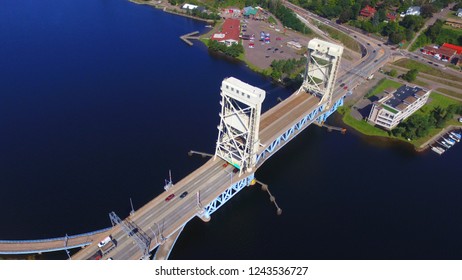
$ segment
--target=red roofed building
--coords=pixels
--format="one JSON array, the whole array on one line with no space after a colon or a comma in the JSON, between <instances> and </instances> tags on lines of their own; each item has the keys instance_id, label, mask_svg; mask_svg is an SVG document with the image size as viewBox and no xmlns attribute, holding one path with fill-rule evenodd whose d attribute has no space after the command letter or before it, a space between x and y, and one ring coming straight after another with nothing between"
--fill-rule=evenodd
<instances>
[{"instance_id":1,"label":"red roofed building","mask_svg":"<svg viewBox=\"0 0 462 280\"><path fill-rule=\"evenodd\" d=\"M226 19L224 23L223 22L222 30L220 33L216 33L212 35L211 40L214 40L219 42L224 43L228 46L230 46L233 44L238 44L239 40L240 30L240 20L236 19Z\"/></svg>"},{"instance_id":2,"label":"red roofed building","mask_svg":"<svg viewBox=\"0 0 462 280\"><path fill-rule=\"evenodd\" d=\"M365 7L360 11L360 15L364 17L370 17L375 16L373 15L377 12L376 9L368 5L365 6L367 7Z\"/></svg>"},{"instance_id":3,"label":"red roofed building","mask_svg":"<svg viewBox=\"0 0 462 280\"><path fill-rule=\"evenodd\" d=\"M454 56L456 53L456 51L452 49L442 46L439 48L432 47L428 46L426 46L421 50L423 54L425 54L430 55L440 60L446 61L450 61Z\"/></svg>"},{"instance_id":4,"label":"red roofed building","mask_svg":"<svg viewBox=\"0 0 462 280\"><path fill-rule=\"evenodd\" d=\"M441 46L448 49L454 50L458 53L456 54L462 54L462 47L460 46L455 45L447 43L445 43Z\"/></svg>"},{"instance_id":5,"label":"red roofed building","mask_svg":"<svg viewBox=\"0 0 462 280\"><path fill-rule=\"evenodd\" d=\"M393 12L390 12L386 14L386 16L387 20L391 21L395 21L397 17L397 14Z\"/></svg>"}]
</instances>

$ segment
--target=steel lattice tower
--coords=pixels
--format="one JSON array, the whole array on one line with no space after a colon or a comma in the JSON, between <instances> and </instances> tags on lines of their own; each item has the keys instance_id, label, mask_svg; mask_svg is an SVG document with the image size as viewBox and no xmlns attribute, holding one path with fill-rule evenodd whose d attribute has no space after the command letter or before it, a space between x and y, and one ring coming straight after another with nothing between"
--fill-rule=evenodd
<instances>
[{"instance_id":1,"label":"steel lattice tower","mask_svg":"<svg viewBox=\"0 0 462 280\"><path fill-rule=\"evenodd\" d=\"M256 153L260 142L259 137L259 129L261 110L261 104L265 98L266 92L259 88L252 86L233 77L222 80L221 93L222 99L220 103L222 107L220 115L220 123L218 127L218 138L216 148L215 157L218 156L231 164L240 170L240 174L244 171L251 171L256 162Z\"/></svg>"},{"instance_id":2,"label":"steel lattice tower","mask_svg":"<svg viewBox=\"0 0 462 280\"><path fill-rule=\"evenodd\" d=\"M321 97L320 103L326 103L326 109L330 108L332 101L332 97L334 90L334 86L340 63L340 59L343 52L343 46L338 45L315 38L309 41L308 46L308 59L305 72L304 80L302 87L305 91Z\"/></svg>"}]
</instances>

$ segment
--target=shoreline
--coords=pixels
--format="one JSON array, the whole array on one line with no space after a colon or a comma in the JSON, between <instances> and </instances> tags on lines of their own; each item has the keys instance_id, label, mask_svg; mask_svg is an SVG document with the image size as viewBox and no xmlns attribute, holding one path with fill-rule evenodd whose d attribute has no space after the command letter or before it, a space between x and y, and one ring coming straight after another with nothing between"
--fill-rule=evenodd
<instances>
[{"instance_id":1,"label":"shoreline","mask_svg":"<svg viewBox=\"0 0 462 280\"><path fill-rule=\"evenodd\" d=\"M383 139L395 141L402 143L406 143L412 145L416 152L423 152L430 148L430 145L443 134L449 131L457 128L462 129L462 125L450 125L446 127L441 129L438 133L434 135L428 140L424 143L419 146L417 146L403 139L389 136L385 136L369 135L360 131L353 126L348 125L343 119L344 115L340 114L342 116L340 119L342 124L352 129L359 134L369 137L377 137ZM153 0L148 1L138 0L129 0L130 2L141 5L147 5L155 8L160 9L167 13L171 14L185 17L201 21L208 23L213 23L216 21L201 18L193 16L183 13L181 13L173 9L168 9L167 5L161 5L161 3L154 2ZM272 83L276 84L283 87L289 86L282 82L272 79L270 75L267 71L267 69L262 69L255 66L250 63L243 57L239 56L240 57L232 58L238 62L242 63L252 71L265 77L270 78ZM206 33L199 36L199 41L207 47L207 45L203 39L208 39L207 35L213 32L216 27L215 25L211 30Z\"/></svg>"},{"instance_id":2,"label":"shoreline","mask_svg":"<svg viewBox=\"0 0 462 280\"><path fill-rule=\"evenodd\" d=\"M429 139L422 144L418 146L404 139L396 137L390 136L369 135L359 130L355 127L346 123L344 120L344 115L338 112L340 116L339 121L344 125L352 129L356 133L362 136L379 139L390 141L395 141L401 144L407 144L412 146L415 151L420 153L425 151L430 148L431 143L432 144L439 138L444 134L452 130L457 129L462 129L462 124L458 125L450 124L443 128L437 133L435 134Z\"/></svg>"},{"instance_id":3,"label":"shoreline","mask_svg":"<svg viewBox=\"0 0 462 280\"><path fill-rule=\"evenodd\" d=\"M129 0L129 2L130 2L141 5L145 5L153 7L157 9L163 10L163 11L171 14L185 17L205 22L210 23L214 23L214 20L199 18L201 17L197 17L183 13L177 12L177 11L173 9L169 9L166 5L162 5L161 3L157 3L152 0L151 1L135 0Z\"/></svg>"}]
</instances>

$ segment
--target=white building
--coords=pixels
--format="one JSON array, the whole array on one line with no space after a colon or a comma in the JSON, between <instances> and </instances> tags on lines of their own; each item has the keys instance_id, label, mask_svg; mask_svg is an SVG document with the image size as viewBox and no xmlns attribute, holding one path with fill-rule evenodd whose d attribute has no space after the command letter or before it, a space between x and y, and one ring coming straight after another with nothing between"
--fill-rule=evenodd
<instances>
[{"instance_id":1,"label":"white building","mask_svg":"<svg viewBox=\"0 0 462 280\"><path fill-rule=\"evenodd\" d=\"M412 6L408 8L405 15L418 15L416 16L420 15L420 9L422 9L418 6Z\"/></svg>"},{"instance_id":2,"label":"white building","mask_svg":"<svg viewBox=\"0 0 462 280\"><path fill-rule=\"evenodd\" d=\"M461 8L457 10L456 14L458 17L462 17L462 8Z\"/></svg>"},{"instance_id":3,"label":"white building","mask_svg":"<svg viewBox=\"0 0 462 280\"><path fill-rule=\"evenodd\" d=\"M388 130L390 130L397 126L400 122L408 117L423 106L427 101L431 91L421 88L404 85L396 90L395 92L388 94L378 101L374 102L370 113L368 119L369 122L382 127Z\"/></svg>"},{"instance_id":4,"label":"white building","mask_svg":"<svg viewBox=\"0 0 462 280\"><path fill-rule=\"evenodd\" d=\"M193 10L198 8L198 6L196 5L194 5L186 3L180 8L188 10Z\"/></svg>"}]
</instances>

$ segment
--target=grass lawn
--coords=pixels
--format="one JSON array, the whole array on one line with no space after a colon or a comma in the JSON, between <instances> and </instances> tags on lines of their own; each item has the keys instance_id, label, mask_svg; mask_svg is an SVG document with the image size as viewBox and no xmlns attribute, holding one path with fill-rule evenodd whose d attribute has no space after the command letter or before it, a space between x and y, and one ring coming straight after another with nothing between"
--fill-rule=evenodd
<instances>
[{"instance_id":1,"label":"grass lawn","mask_svg":"<svg viewBox=\"0 0 462 280\"><path fill-rule=\"evenodd\" d=\"M435 91L443 93L447 95L452 96L458 98L462 98L462 94L458 93L455 92L444 88L439 88L435 89Z\"/></svg>"},{"instance_id":2,"label":"grass lawn","mask_svg":"<svg viewBox=\"0 0 462 280\"><path fill-rule=\"evenodd\" d=\"M378 136L387 137L389 136L387 132L379 128L375 127L368 123L364 120L356 120L350 113L350 108L346 107L340 107L338 110L339 113L343 115L342 119L345 124L358 131L366 135L373 136Z\"/></svg>"},{"instance_id":3,"label":"grass lawn","mask_svg":"<svg viewBox=\"0 0 462 280\"><path fill-rule=\"evenodd\" d=\"M360 48L359 44L352 38L346 34L335 29L331 27L327 26L323 24L319 24L318 27L319 29L324 31L328 33L334 39L341 41L344 45L346 47L354 51L359 53L361 51Z\"/></svg>"},{"instance_id":4,"label":"grass lawn","mask_svg":"<svg viewBox=\"0 0 462 280\"><path fill-rule=\"evenodd\" d=\"M428 87L429 85L429 84L420 80L415 80L413 83L420 86L424 87Z\"/></svg>"},{"instance_id":5,"label":"grass lawn","mask_svg":"<svg viewBox=\"0 0 462 280\"><path fill-rule=\"evenodd\" d=\"M432 92L429 97L430 101L419 110L420 111L425 112L423 113L429 112L434 108L438 106L445 108L453 104L460 104L461 102L445 96L434 92Z\"/></svg>"},{"instance_id":6,"label":"grass lawn","mask_svg":"<svg viewBox=\"0 0 462 280\"><path fill-rule=\"evenodd\" d=\"M405 58L397 61L392 64L409 69L416 69L420 72L428 74L439 77L445 79L451 79L456 81L460 81L462 80L458 77L450 74L445 71L440 70L425 64L412 60Z\"/></svg>"},{"instance_id":7,"label":"grass lawn","mask_svg":"<svg viewBox=\"0 0 462 280\"><path fill-rule=\"evenodd\" d=\"M401 140L413 144L417 148L442 130L441 128L435 128L431 129L429 134L425 137L420 138L409 141L401 137L396 137L389 135L387 131L383 130L372 125L363 120L356 120L350 113L351 108L345 107L339 107L338 112L343 115L342 119L345 124L354 129L366 135L373 136L378 136ZM430 113L432 109L438 106L442 107L446 107L452 104L460 104L461 102L455 100L437 93L431 92L429 99L430 101L414 114L426 114ZM456 120L448 121L446 125L456 125L461 124Z\"/></svg>"},{"instance_id":8,"label":"grass lawn","mask_svg":"<svg viewBox=\"0 0 462 280\"><path fill-rule=\"evenodd\" d=\"M369 98L376 95L377 94L382 92L387 89L391 88L396 89L403 85L403 84L397 82L392 80L389 80L385 78L383 78L383 79L379 81L377 85L372 88L366 95L366 96L364 97Z\"/></svg>"}]
</instances>

